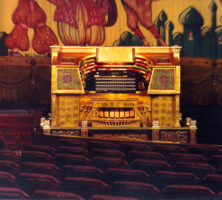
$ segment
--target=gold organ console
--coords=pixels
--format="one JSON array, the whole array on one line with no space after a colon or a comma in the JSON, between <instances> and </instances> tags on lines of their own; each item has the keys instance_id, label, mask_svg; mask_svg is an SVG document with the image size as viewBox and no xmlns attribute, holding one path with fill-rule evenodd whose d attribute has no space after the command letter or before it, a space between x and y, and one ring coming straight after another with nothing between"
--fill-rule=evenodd
<instances>
[{"instance_id":1,"label":"gold organ console","mask_svg":"<svg viewBox=\"0 0 222 200\"><path fill-rule=\"evenodd\" d=\"M181 128L180 117L180 47L83 47L51 46L52 54L51 97L51 120L46 128L43 125L44 134L60 136L77 137L91 137L107 139L122 139L144 141L156 141L186 143L196 143L196 131L195 121L191 121L189 125Z\"/></svg>"}]
</instances>

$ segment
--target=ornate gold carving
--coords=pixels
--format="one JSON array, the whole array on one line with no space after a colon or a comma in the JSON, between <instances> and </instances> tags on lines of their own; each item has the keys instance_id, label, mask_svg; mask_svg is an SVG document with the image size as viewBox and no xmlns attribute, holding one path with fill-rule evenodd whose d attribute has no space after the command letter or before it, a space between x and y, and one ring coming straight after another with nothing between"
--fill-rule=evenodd
<instances>
[{"instance_id":1,"label":"ornate gold carving","mask_svg":"<svg viewBox=\"0 0 222 200\"><path fill-rule=\"evenodd\" d=\"M160 133L160 141L175 142L187 144L185 143L189 143L189 131L187 130L188 131L174 130L161 130Z\"/></svg>"}]
</instances>

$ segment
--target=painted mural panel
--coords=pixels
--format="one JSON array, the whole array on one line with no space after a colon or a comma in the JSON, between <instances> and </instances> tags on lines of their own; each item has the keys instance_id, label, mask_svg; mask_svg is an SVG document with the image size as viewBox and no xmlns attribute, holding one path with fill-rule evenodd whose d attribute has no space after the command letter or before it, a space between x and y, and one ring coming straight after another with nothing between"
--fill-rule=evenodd
<instances>
[{"instance_id":1,"label":"painted mural panel","mask_svg":"<svg viewBox=\"0 0 222 200\"><path fill-rule=\"evenodd\" d=\"M222 24L221 20L222 2L219 0L153 0L9 0L2 0L0 10L1 21L0 30L2 31L0 43L1 55L7 55L7 48L11 55L48 55L50 50L49 46L57 44L62 45L79 45L84 46L88 45L105 46L137 46L178 45L183 46L182 56L187 57L193 57L222 58Z\"/></svg>"}]
</instances>

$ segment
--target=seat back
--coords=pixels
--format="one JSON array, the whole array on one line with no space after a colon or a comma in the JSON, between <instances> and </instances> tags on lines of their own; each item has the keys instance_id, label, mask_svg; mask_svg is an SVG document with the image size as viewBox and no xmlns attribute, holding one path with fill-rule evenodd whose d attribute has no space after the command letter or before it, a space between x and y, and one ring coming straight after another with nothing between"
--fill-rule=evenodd
<instances>
[{"instance_id":1,"label":"seat back","mask_svg":"<svg viewBox=\"0 0 222 200\"><path fill-rule=\"evenodd\" d=\"M127 157L128 162L130 162L136 159L148 159L153 160L151 159L156 160L166 160L165 156L162 154L158 152L148 151L143 152L145 151L133 150L129 152L127 156Z\"/></svg>"},{"instance_id":2,"label":"seat back","mask_svg":"<svg viewBox=\"0 0 222 200\"><path fill-rule=\"evenodd\" d=\"M168 162L160 160L156 160L142 159L136 159L131 163L131 167L135 169L139 169L147 171L150 175L151 174L156 171L161 170L170 170L172 168L170 164Z\"/></svg>"},{"instance_id":3,"label":"seat back","mask_svg":"<svg viewBox=\"0 0 222 200\"><path fill-rule=\"evenodd\" d=\"M23 162L21 166L20 172L21 170L21 172L25 172L38 173L45 174L53 176L55 176L55 177L59 175L60 171L60 170L55 164L49 163L33 162Z\"/></svg>"},{"instance_id":4,"label":"seat back","mask_svg":"<svg viewBox=\"0 0 222 200\"><path fill-rule=\"evenodd\" d=\"M177 162L175 165L174 169L177 171L186 172L194 173L196 175L200 177L202 177L206 175L207 174L211 174L216 172L216 169L211 165L207 163L188 162Z\"/></svg>"},{"instance_id":5,"label":"seat back","mask_svg":"<svg viewBox=\"0 0 222 200\"><path fill-rule=\"evenodd\" d=\"M128 167L128 162L123 159L114 157L108 157L97 156L93 157L92 161L92 165L93 165L103 170L110 168L128 168L129 166Z\"/></svg>"},{"instance_id":6,"label":"seat back","mask_svg":"<svg viewBox=\"0 0 222 200\"><path fill-rule=\"evenodd\" d=\"M44 190L35 190L33 194L35 200L36 199L41 199L54 200L58 199L59 200L59 199L66 200L84 200L84 198L77 194L65 192Z\"/></svg>"},{"instance_id":7,"label":"seat back","mask_svg":"<svg viewBox=\"0 0 222 200\"><path fill-rule=\"evenodd\" d=\"M151 179L149 174L146 172L142 170L132 169L113 168L112 168L110 168L106 170L104 174L104 179L108 184L112 184L115 181L128 181L141 182L150 183Z\"/></svg>"},{"instance_id":8,"label":"seat back","mask_svg":"<svg viewBox=\"0 0 222 200\"><path fill-rule=\"evenodd\" d=\"M55 148L47 145L38 145L28 144L30 145L25 145L24 148L24 150L27 150L36 151L48 153L48 154L53 155L55 154L56 150Z\"/></svg>"},{"instance_id":9,"label":"seat back","mask_svg":"<svg viewBox=\"0 0 222 200\"><path fill-rule=\"evenodd\" d=\"M116 181L112 184L111 189L111 194L114 195L120 196L133 197L137 198L141 200L145 200L152 199L152 200L156 199L160 199L160 193L159 189L152 185L147 183L134 182L124 181Z\"/></svg>"},{"instance_id":10,"label":"seat back","mask_svg":"<svg viewBox=\"0 0 222 200\"><path fill-rule=\"evenodd\" d=\"M23 191L17 188L11 187L0 187L0 199L30 199L30 195L29 195Z\"/></svg>"},{"instance_id":11,"label":"seat back","mask_svg":"<svg viewBox=\"0 0 222 200\"><path fill-rule=\"evenodd\" d=\"M222 191L222 175L220 174L207 174L202 180L202 185L203 185L210 188L211 189L217 193L221 191Z\"/></svg>"},{"instance_id":12,"label":"seat back","mask_svg":"<svg viewBox=\"0 0 222 200\"><path fill-rule=\"evenodd\" d=\"M38 189L43 189L47 188L49 190L57 190L60 188L61 182L57 179L55 177L39 173L20 173L18 179L19 187L23 190L29 194L30 194L34 193L32 192Z\"/></svg>"},{"instance_id":13,"label":"seat back","mask_svg":"<svg viewBox=\"0 0 222 200\"><path fill-rule=\"evenodd\" d=\"M89 178L81 177L66 177L64 180L62 187L64 192L73 192L80 195L85 198L89 200L91 196L95 194L107 194L108 192L109 187L106 183L101 180Z\"/></svg>"},{"instance_id":14,"label":"seat back","mask_svg":"<svg viewBox=\"0 0 222 200\"><path fill-rule=\"evenodd\" d=\"M81 155L69 154L63 153L59 153L55 155L55 163L57 166L61 168L65 165L89 165L91 161L88 157Z\"/></svg>"},{"instance_id":15,"label":"seat back","mask_svg":"<svg viewBox=\"0 0 222 200\"><path fill-rule=\"evenodd\" d=\"M166 200L173 199L181 200L184 199L197 199L206 200L215 198L216 195L215 192L206 187L197 185L167 185L162 191L162 199L168 199Z\"/></svg>"},{"instance_id":16,"label":"seat back","mask_svg":"<svg viewBox=\"0 0 222 200\"><path fill-rule=\"evenodd\" d=\"M54 163L54 158L49 154L44 152L38 151L37 151L26 150L22 151L21 157L21 161L24 162L37 162L50 163Z\"/></svg>"},{"instance_id":17,"label":"seat back","mask_svg":"<svg viewBox=\"0 0 222 200\"><path fill-rule=\"evenodd\" d=\"M166 186L169 185L179 184L184 185L199 185L200 183L200 178L193 174L192 173L184 172L167 171L161 170L163 171L156 171L152 176L152 183L159 188L162 189Z\"/></svg>"},{"instance_id":18,"label":"seat back","mask_svg":"<svg viewBox=\"0 0 222 200\"><path fill-rule=\"evenodd\" d=\"M103 171L100 169L96 167L92 166L76 165L65 165L62 170L62 176L63 178L70 177L84 177L89 178L102 179L103 175Z\"/></svg>"}]
</instances>

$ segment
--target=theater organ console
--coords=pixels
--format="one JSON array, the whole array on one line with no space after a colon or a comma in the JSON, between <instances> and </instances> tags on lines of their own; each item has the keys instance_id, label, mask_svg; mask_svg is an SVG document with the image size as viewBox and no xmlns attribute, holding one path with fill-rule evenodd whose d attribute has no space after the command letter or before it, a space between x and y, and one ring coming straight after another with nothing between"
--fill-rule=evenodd
<instances>
[{"instance_id":1,"label":"theater organ console","mask_svg":"<svg viewBox=\"0 0 222 200\"><path fill-rule=\"evenodd\" d=\"M50 128L44 130L45 134L78 137L90 137L109 138L116 139L120 138L142 140L162 141L186 143L195 143L195 139L196 135L194 125L192 130L188 127L181 127L180 120L180 47L78 47L52 46L52 71L51 86L52 108Z\"/></svg>"}]
</instances>

